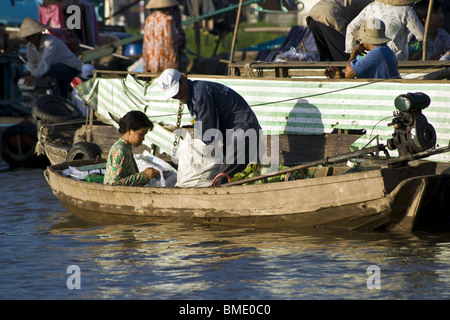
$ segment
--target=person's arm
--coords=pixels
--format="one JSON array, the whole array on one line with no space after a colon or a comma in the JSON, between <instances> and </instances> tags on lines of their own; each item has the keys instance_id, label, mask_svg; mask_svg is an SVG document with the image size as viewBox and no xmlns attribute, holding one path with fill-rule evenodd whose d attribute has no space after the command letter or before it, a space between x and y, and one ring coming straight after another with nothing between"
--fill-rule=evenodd
<instances>
[{"instance_id":1,"label":"person's arm","mask_svg":"<svg viewBox=\"0 0 450 320\"><path fill-rule=\"evenodd\" d=\"M34 50L31 46L35 46L33 44L29 43L28 42L26 52L26 56L27 60L26 65L27 70L31 73L36 69L39 63L39 61L37 57L37 53L35 48Z\"/></svg>"},{"instance_id":2,"label":"person's arm","mask_svg":"<svg viewBox=\"0 0 450 320\"><path fill-rule=\"evenodd\" d=\"M152 30L150 24L150 17L146 17L148 18L145 20L144 31L144 35L142 51L143 65L143 71L145 72L149 72L148 59L148 55L150 51L149 44L150 46L150 40L149 38L151 35Z\"/></svg>"},{"instance_id":3,"label":"person's arm","mask_svg":"<svg viewBox=\"0 0 450 320\"><path fill-rule=\"evenodd\" d=\"M167 44L166 53L171 56L178 55L179 48L178 47L179 43L178 45L177 33L174 19L173 17L168 17L164 26L164 33L166 36L167 40Z\"/></svg>"},{"instance_id":4,"label":"person's arm","mask_svg":"<svg viewBox=\"0 0 450 320\"><path fill-rule=\"evenodd\" d=\"M123 148L118 148L110 153L110 157L107 166L104 183L112 185L122 185L131 186L142 185L148 182L149 180L145 171L144 172L140 172L127 176L127 166L125 165L126 157L132 156L127 153Z\"/></svg>"},{"instance_id":5,"label":"person's arm","mask_svg":"<svg viewBox=\"0 0 450 320\"><path fill-rule=\"evenodd\" d=\"M424 27L414 11L411 7L407 7L406 14L406 28L415 36L418 41L423 41L424 39Z\"/></svg>"},{"instance_id":6,"label":"person's arm","mask_svg":"<svg viewBox=\"0 0 450 320\"><path fill-rule=\"evenodd\" d=\"M438 29L438 32L441 33L444 40L443 43L443 50L444 48L442 55L444 55L448 52L450 52L450 35L446 30L442 29Z\"/></svg>"},{"instance_id":7,"label":"person's arm","mask_svg":"<svg viewBox=\"0 0 450 320\"><path fill-rule=\"evenodd\" d=\"M329 67L328 66L324 72L324 76L325 75L329 78L345 78L345 75L340 67L332 66Z\"/></svg>"},{"instance_id":8,"label":"person's arm","mask_svg":"<svg viewBox=\"0 0 450 320\"><path fill-rule=\"evenodd\" d=\"M24 84L29 86L33 85L35 81L35 77L33 73L36 69L39 63L39 61L37 55L36 49L31 46L35 46L29 42L26 49L26 58L27 56L26 68L30 73L30 74L24 77Z\"/></svg>"},{"instance_id":9,"label":"person's arm","mask_svg":"<svg viewBox=\"0 0 450 320\"><path fill-rule=\"evenodd\" d=\"M347 62L345 72L345 78L355 78L356 76L356 74L353 69L351 65L351 62L356 59L357 56L362 53L365 52L366 49L363 44L359 43L357 45L350 55L350 57L348 61Z\"/></svg>"},{"instance_id":10,"label":"person's arm","mask_svg":"<svg viewBox=\"0 0 450 320\"><path fill-rule=\"evenodd\" d=\"M365 18L366 8L364 9L348 24L346 31L345 46L345 52L347 53L351 53L354 49L356 45L356 40L353 36L352 32L359 29L363 20L365 20Z\"/></svg>"},{"instance_id":11,"label":"person's arm","mask_svg":"<svg viewBox=\"0 0 450 320\"><path fill-rule=\"evenodd\" d=\"M220 99L220 96L215 96L216 92L214 89L205 84L202 88L202 92L195 92L195 99L197 99L194 104L194 115L197 117L194 124L198 126L201 122L201 128L202 140L207 144L211 143L214 139L215 142L222 135L219 130L219 115L218 111L216 107L216 99ZM207 132L205 132L210 129L213 129Z\"/></svg>"},{"instance_id":12,"label":"person's arm","mask_svg":"<svg viewBox=\"0 0 450 320\"><path fill-rule=\"evenodd\" d=\"M48 72L53 61L58 53L58 43L51 38L46 38L48 39L44 39L44 51L41 59L36 69L32 72L31 72L34 77L39 78L43 76Z\"/></svg>"}]
</instances>

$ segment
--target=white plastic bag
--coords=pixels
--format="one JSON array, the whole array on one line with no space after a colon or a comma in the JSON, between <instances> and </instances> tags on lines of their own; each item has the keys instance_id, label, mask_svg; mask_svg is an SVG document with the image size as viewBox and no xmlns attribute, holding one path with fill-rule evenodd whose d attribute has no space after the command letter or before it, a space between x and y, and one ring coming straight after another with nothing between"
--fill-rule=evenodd
<instances>
[{"instance_id":1,"label":"white plastic bag","mask_svg":"<svg viewBox=\"0 0 450 320\"><path fill-rule=\"evenodd\" d=\"M79 170L78 168L73 166L69 166L68 169L63 170L62 173L63 175L68 176L69 176L74 179L79 180L83 180L88 174L92 173L96 173L105 174L105 170L103 169L94 169L87 171L86 170L84 171Z\"/></svg>"},{"instance_id":2,"label":"white plastic bag","mask_svg":"<svg viewBox=\"0 0 450 320\"><path fill-rule=\"evenodd\" d=\"M443 54L439 60L440 61L450 60L450 52L446 52L444 55Z\"/></svg>"},{"instance_id":3,"label":"white plastic bag","mask_svg":"<svg viewBox=\"0 0 450 320\"><path fill-rule=\"evenodd\" d=\"M297 51L294 47L290 47L292 48L288 51L280 54L275 57L274 62L278 62L297 61L315 61L315 55L311 53L307 52L297 52Z\"/></svg>"},{"instance_id":4,"label":"white plastic bag","mask_svg":"<svg viewBox=\"0 0 450 320\"><path fill-rule=\"evenodd\" d=\"M180 141L179 147L177 151L178 164L177 179L176 187L210 187L215 177L219 172L220 164L217 163L215 159L209 156L211 153L211 146L198 139L192 139L189 133L187 133L184 139Z\"/></svg>"},{"instance_id":5,"label":"white plastic bag","mask_svg":"<svg viewBox=\"0 0 450 320\"><path fill-rule=\"evenodd\" d=\"M157 157L152 155L146 150L142 154L134 155L136 163L140 172L145 170L146 168L151 167L158 170L160 173L160 179L155 178L150 180L146 186L153 187L174 187L176 183L177 179L177 172L170 164L163 160Z\"/></svg>"}]
</instances>

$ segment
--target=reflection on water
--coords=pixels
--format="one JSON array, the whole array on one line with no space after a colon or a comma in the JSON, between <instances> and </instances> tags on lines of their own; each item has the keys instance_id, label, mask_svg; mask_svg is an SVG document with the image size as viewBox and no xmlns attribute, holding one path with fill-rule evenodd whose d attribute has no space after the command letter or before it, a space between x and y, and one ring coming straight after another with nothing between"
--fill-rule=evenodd
<instances>
[{"instance_id":1,"label":"reflection on water","mask_svg":"<svg viewBox=\"0 0 450 320\"><path fill-rule=\"evenodd\" d=\"M78 221L64 209L50 191L40 170L21 170L0 173L2 201L0 232L0 298L9 299L277 299L450 299L450 276L448 272L450 261L450 234L418 233L414 234L334 231L326 229L257 230L253 228L223 228L181 223L97 226ZM81 289L68 290L66 281L69 276L66 272L69 265L80 266ZM380 269L381 290L369 290L367 268L376 264Z\"/></svg>"}]
</instances>

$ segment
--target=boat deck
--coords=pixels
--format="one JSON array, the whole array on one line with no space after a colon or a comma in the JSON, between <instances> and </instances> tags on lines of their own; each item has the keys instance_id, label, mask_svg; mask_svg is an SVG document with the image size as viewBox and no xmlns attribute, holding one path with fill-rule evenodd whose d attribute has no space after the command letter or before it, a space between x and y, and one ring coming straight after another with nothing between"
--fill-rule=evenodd
<instances>
[{"instance_id":1,"label":"boat deck","mask_svg":"<svg viewBox=\"0 0 450 320\"><path fill-rule=\"evenodd\" d=\"M330 66L335 66L345 68L347 62L343 61L330 62L312 61L269 62L253 61L246 61L242 62L230 63L228 67L229 75L233 76L254 77L292 78L318 78L327 79L324 75L324 70ZM440 71L450 66L450 61L399 61L399 71L403 79L417 79L422 77L427 74Z\"/></svg>"}]
</instances>

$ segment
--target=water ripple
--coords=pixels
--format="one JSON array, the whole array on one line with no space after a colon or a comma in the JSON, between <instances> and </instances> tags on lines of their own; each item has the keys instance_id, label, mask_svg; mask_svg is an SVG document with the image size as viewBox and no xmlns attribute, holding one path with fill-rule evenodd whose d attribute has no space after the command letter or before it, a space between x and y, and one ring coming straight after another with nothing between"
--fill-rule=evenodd
<instances>
[{"instance_id":1,"label":"water ripple","mask_svg":"<svg viewBox=\"0 0 450 320\"><path fill-rule=\"evenodd\" d=\"M4 182L0 188L3 204L0 217L0 298L7 299L238 299L450 299L450 293L450 235L422 233L413 234L346 232L321 229L277 230L259 230L252 228L222 228L180 223L101 226L87 224L76 219L62 207L46 184L41 170L18 170L13 172L0 172L0 179ZM71 265L78 265L81 271L81 290L69 290L66 285L67 269ZM379 266L381 274L381 290L370 290L367 286L368 275L367 268L371 265Z\"/></svg>"}]
</instances>

